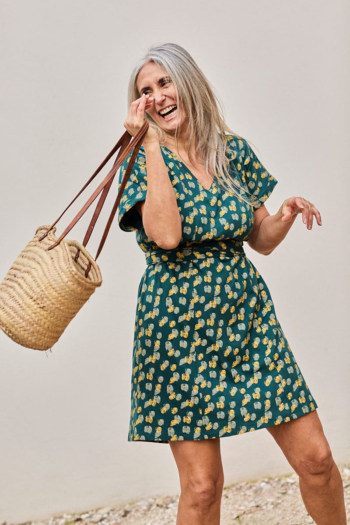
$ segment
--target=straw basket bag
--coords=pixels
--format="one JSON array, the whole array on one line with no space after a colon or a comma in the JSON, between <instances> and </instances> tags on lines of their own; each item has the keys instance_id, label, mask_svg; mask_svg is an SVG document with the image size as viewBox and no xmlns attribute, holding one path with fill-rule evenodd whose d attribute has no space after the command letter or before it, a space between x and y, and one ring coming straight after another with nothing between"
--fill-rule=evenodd
<instances>
[{"instance_id":1,"label":"straw basket bag","mask_svg":"<svg viewBox=\"0 0 350 525\"><path fill-rule=\"evenodd\" d=\"M116 212L126 184L149 125L147 120L134 138L126 131L109 154L82 189L52 226L41 226L37 229L34 237L17 258L0 286L0 328L15 342L25 347L37 350L48 350L56 343L70 322L93 293L102 283L101 271L96 261L103 247ZM86 245L89 240L117 171L128 156L134 150L130 160L109 219L101 240L95 260L86 249ZM58 239L55 235L56 224L109 160L119 149L119 152L111 170L70 224ZM69 232L100 194L99 200L82 244L76 241L64 239Z\"/></svg>"}]
</instances>

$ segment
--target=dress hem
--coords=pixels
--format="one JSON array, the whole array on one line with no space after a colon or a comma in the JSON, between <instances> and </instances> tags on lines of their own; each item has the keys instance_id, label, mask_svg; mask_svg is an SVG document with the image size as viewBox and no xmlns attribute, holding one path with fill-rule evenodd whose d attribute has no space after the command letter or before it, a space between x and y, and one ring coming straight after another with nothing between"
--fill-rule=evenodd
<instances>
[{"instance_id":1,"label":"dress hem","mask_svg":"<svg viewBox=\"0 0 350 525\"><path fill-rule=\"evenodd\" d=\"M172 441L202 441L210 439L218 439L227 437L231 437L236 435L245 434L255 431L274 426L278 426L280 424L287 423L312 412L319 408L315 400L313 401L314 408L310 408L309 412L305 412L302 408L293 412L291 417L287 416L285 417L290 417L289 421L284 421L280 423L275 424L270 421L268 423L264 423L259 427L255 428L253 427L245 432L227 433L221 436L214 436L206 438L190 439L183 437L183 439L171 440L151 440L141 439L135 440L128 437L127 442L143 442L163 444L168 444Z\"/></svg>"}]
</instances>

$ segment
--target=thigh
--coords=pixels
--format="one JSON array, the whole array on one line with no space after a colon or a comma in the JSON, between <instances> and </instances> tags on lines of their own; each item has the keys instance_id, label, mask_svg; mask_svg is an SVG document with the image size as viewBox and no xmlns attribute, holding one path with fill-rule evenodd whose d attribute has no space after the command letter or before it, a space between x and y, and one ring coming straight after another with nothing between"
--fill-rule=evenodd
<instances>
[{"instance_id":1,"label":"thigh","mask_svg":"<svg viewBox=\"0 0 350 525\"><path fill-rule=\"evenodd\" d=\"M316 464L328 459L331 454L329 444L325 436L322 425L316 409L296 419L277 425L266 428L280 447L289 463L297 472L306 462Z\"/></svg>"},{"instance_id":2,"label":"thigh","mask_svg":"<svg viewBox=\"0 0 350 525\"><path fill-rule=\"evenodd\" d=\"M194 483L217 483L223 480L223 469L220 445L220 437L213 439L170 441L169 443L177 465L179 473L181 487L189 482Z\"/></svg>"}]
</instances>

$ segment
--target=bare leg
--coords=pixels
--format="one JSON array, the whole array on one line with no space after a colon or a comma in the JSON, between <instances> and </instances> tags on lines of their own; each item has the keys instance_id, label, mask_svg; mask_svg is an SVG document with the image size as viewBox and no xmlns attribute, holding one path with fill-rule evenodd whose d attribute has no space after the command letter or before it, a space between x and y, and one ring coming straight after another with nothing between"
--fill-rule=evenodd
<instances>
[{"instance_id":1,"label":"bare leg","mask_svg":"<svg viewBox=\"0 0 350 525\"><path fill-rule=\"evenodd\" d=\"M318 525L346 525L346 516L343 486L340 473L334 461L329 444L324 434L322 425L316 410L296 419L276 426L266 427L280 447L289 463L299 476L299 484L301 495L308 513Z\"/></svg>"},{"instance_id":2,"label":"bare leg","mask_svg":"<svg viewBox=\"0 0 350 525\"><path fill-rule=\"evenodd\" d=\"M220 516L222 492L224 483L224 477L221 457L220 444L220 438L213 439L174 441L169 442L178 468L181 488L176 525L220 525Z\"/></svg>"}]
</instances>

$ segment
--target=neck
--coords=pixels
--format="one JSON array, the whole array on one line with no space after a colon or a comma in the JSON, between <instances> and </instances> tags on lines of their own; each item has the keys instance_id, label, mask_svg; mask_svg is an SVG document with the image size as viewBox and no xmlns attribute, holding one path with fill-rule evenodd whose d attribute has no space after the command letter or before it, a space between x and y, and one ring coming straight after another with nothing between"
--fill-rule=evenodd
<instances>
[{"instance_id":1,"label":"neck","mask_svg":"<svg viewBox=\"0 0 350 525\"><path fill-rule=\"evenodd\" d=\"M173 151L184 152L188 153L187 152L189 139L189 133L181 133L181 131L177 137L177 141L175 138L175 134L172 134L166 133L166 137L164 143L164 145ZM195 146L196 145L192 144L191 148L191 152L194 156L195 152Z\"/></svg>"}]
</instances>

